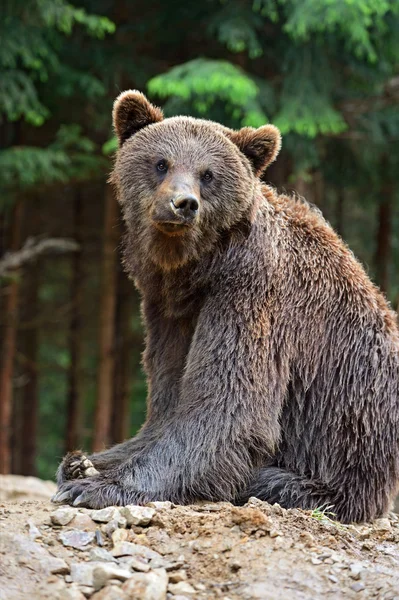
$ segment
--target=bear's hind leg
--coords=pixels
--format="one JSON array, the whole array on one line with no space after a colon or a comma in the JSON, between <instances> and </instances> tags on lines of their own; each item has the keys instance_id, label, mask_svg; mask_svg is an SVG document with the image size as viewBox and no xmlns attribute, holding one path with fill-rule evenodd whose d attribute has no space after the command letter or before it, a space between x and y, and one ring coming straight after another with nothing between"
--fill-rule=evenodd
<instances>
[{"instance_id":1,"label":"bear's hind leg","mask_svg":"<svg viewBox=\"0 0 399 600\"><path fill-rule=\"evenodd\" d=\"M384 512L384 508L378 509L370 494L367 499L360 489L356 493L355 486L348 492L344 484L334 489L330 489L327 485L320 481L307 478L277 467L266 467L258 470L241 499L246 501L251 495L271 503L278 503L284 508L298 508L309 510L328 507L329 511L334 514L337 519L343 522L357 522L369 520L379 516Z\"/></svg>"}]
</instances>

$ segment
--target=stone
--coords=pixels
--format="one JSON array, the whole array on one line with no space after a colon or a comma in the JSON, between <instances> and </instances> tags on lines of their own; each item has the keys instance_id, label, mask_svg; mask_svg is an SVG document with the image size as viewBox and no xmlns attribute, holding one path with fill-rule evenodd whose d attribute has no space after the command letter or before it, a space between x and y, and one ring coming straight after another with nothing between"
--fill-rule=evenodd
<instances>
[{"instance_id":1,"label":"stone","mask_svg":"<svg viewBox=\"0 0 399 600\"><path fill-rule=\"evenodd\" d=\"M65 547L66 546L81 550L85 548L88 544L94 540L95 536L95 532L88 532L79 530L71 529L60 533L59 538Z\"/></svg>"},{"instance_id":2,"label":"stone","mask_svg":"<svg viewBox=\"0 0 399 600\"><path fill-rule=\"evenodd\" d=\"M381 519L376 519L373 524L374 530L380 532L390 532L391 530L391 524L388 518L379 518Z\"/></svg>"},{"instance_id":3,"label":"stone","mask_svg":"<svg viewBox=\"0 0 399 600\"><path fill-rule=\"evenodd\" d=\"M41 532L32 520L28 520L27 522L29 534L30 539L34 541L38 538L41 538L42 536Z\"/></svg>"},{"instance_id":4,"label":"stone","mask_svg":"<svg viewBox=\"0 0 399 600\"><path fill-rule=\"evenodd\" d=\"M156 510L171 509L173 505L172 504L170 501L155 501L147 503L147 506L155 509Z\"/></svg>"},{"instance_id":5,"label":"stone","mask_svg":"<svg viewBox=\"0 0 399 600\"><path fill-rule=\"evenodd\" d=\"M64 589L59 592L58 595L57 600L83 600L86 598L85 597L79 589L75 586L71 586L69 587Z\"/></svg>"},{"instance_id":6,"label":"stone","mask_svg":"<svg viewBox=\"0 0 399 600\"><path fill-rule=\"evenodd\" d=\"M185 570L179 570L177 571L171 572L169 575L169 582L174 584L177 583L187 580L187 574Z\"/></svg>"},{"instance_id":7,"label":"stone","mask_svg":"<svg viewBox=\"0 0 399 600\"><path fill-rule=\"evenodd\" d=\"M53 574L58 574L65 575L70 573L70 568L68 564L62 559L60 558L52 557L48 559L47 559L49 571Z\"/></svg>"},{"instance_id":8,"label":"stone","mask_svg":"<svg viewBox=\"0 0 399 600\"><path fill-rule=\"evenodd\" d=\"M82 593L86 598L90 598L93 594L95 590L94 591L94 587L81 585L79 588Z\"/></svg>"},{"instance_id":9,"label":"stone","mask_svg":"<svg viewBox=\"0 0 399 600\"><path fill-rule=\"evenodd\" d=\"M181 582L175 584L171 583L168 587L168 591L175 595L179 594L188 595L186 594L191 595L196 593L196 591L193 587L192 585L185 581L179 581Z\"/></svg>"},{"instance_id":10,"label":"stone","mask_svg":"<svg viewBox=\"0 0 399 600\"><path fill-rule=\"evenodd\" d=\"M78 512L69 524L69 527L75 529L87 531L95 531L97 528L96 522L95 524L88 514L84 514L80 512Z\"/></svg>"},{"instance_id":11,"label":"stone","mask_svg":"<svg viewBox=\"0 0 399 600\"><path fill-rule=\"evenodd\" d=\"M122 585L122 589L126 594L127 598L133 600L137 599L144 600L165 600L167 591L168 579L167 572L163 569L157 569L147 573L136 573Z\"/></svg>"},{"instance_id":12,"label":"stone","mask_svg":"<svg viewBox=\"0 0 399 600\"><path fill-rule=\"evenodd\" d=\"M353 563L349 565L350 576L351 578L356 580L360 579L362 571L363 571L363 565L359 563Z\"/></svg>"},{"instance_id":13,"label":"stone","mask_svg":"<svg viewBox=\"0 0 399 600\"><path fill-rule=\"evenodd\" d=\"M91 561L110 562L117 563L117 561L112 555L110 552L103 548L93 548L90 550L89 559Z\"/></svg>"},{"instance_id":14,"label":"stone","mask_svg":"<svg viewBox=\"0 0 399 600\"><path fill-rule=\"evenodd\" d=\"M128 533L125 529L120 529L118 528L111 534L111 538L114 545L115 546L119 543L127 541Z\"/></svg>"},{"instance_id":15,"label":"stone","mask_svg":"<svg viewBox=\"0 0 399 600\"><path fill-rule=\"evenodd\" d=\"M119 564L125 568L129 568L136 571L144 572L148 572L150 569L150 565L146 562L143 561L146 559L140 559L140 557L124 556L118 559ZM164 565L159 565L162 566Z\"/></svg>"},{"instance_id":16,"label":"stone","mask_svg":"<svg viewBox=\"0 0 399 600\"><path fill-rule=\"evenodd\" d=\"M145 546L128 542L118 542L114 547L111 554L115 557L130 555L128 556L140 556L149 560L157 558L162 558L158 553L150 549Z\"/></svg>"},{"instance_id":17,"label":"stone","mask_svg":"<svg viewBox=\"0 0 399 600\"><path fill-rule=\"evenodd\" d=\"M71 563L70 567L70 571L71 577L72 582L82 586L94 587L94 572L97 568L106 566L108 567L115 568L115 564L111 562L112 563L94 562L80 562L78 563Z\"/></svg>"},{"instance_id":18,"label":"stone","mask_svg":"<svg viewBox=\"0 0 399 600\"><path fill-rule=\"evenodd\" d=\"M350 587L353 591L358 592L362 591L365 589L365 585L361 582L357 582L353 584Z\"/></svg>"},{"instance_id":19,"label":"stone","mask_svg":"<svg viewBox=\"0 0 399 600\"><path fill-rule=\"evenodd\" d=\"M91 600L123 600L127 599L126 594L118 587L114 585L110 585L95 593L91 598Z\"/></svg>"},{"instance_id":20,"label":"stone","mask_svg":"<svg viewBox=\"0 0 399 600\"><path fill-rule=\"evenodd\" d=\"M111 579L116 579L121 581L125 581L132 576L132 572L126 569L122 569L113 565L105 564L95 568L93 572L93 585L96 590L98 590L105 586L107 582Z\"/></svg>"},{"instance_id":21,"label":"stone","mask_svg":"<svg viewBox=\"0 0 399 600\"><path fill-rule=\"evenodd\" d=\"M76 508L71 507L61 507L54 511L50 516L51 521L54 525L58 525L63 526L68 524L75 516L77 512Z\"/></svg>"},{"instance_id":22,"label":"stone","mask_svg":"<svg viewBox=\"0 0 399 600\"><path fill-rule=\"evenodd\" d=\"M97 510L93 510L91 514L91 519L94 521L98 522L107 523L113 519L117 520L115 513L119 512L116 508L111 506L112 507L107 507L103 509Z\"/></svg>"},{"instance_id":23,"label":"stone","mask_svg":"<svg viewBox=\"0 0 399 600\"><path fill-rule=\"evenodd\" d=\"M120 514L127 519L127 525L143 526L148 525L154 516L156 512L154 508L142 506L131 505L127 505L127 506L120 508Z\"/></svg>"}]
</instances>

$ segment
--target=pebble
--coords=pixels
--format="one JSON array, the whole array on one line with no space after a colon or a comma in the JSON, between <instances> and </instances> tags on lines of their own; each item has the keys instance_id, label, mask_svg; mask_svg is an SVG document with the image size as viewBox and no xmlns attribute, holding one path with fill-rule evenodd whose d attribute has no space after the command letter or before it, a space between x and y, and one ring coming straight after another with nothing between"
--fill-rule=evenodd
<instances>
[{"instance_id":1,"label":"pebble","mask_svg":"<svg viewBox=\"0 0 399 600\"><path fill-rule=\"evenodd\" d=\"M360 579L362 571L363 571L363 565L359 563L353 563L349 565L350 576L351 578L356 580Z\"/></svg>"},{"instance_id":2,"label":"pebble","mask_svg":"<svg viewBox=\"0 0 399 600\"><path fill-rule=\"evenodd\" d=\"M117 563L117 561L112 555L110 552L103 548L93 548L90 550L89 559L91 561L110 562Z\"/></svg>"},{"instance_id":3,"label":"pebble","mask_svg":"<svg viewBox=\"0 0 399 600\"><path fill-rule=\"evenodd\" d=\"M107 523L112 520L118 520L117 517L118 509L112 507L107 507L103 509L97 510L93 510L91 514L91 520L98 522Z\"/></svg>"},{"instance_id":4,"label":"pebble","mask_svg":"<svg viewBox=\"0 0 399 600\"><path fill-rule=\"evenodd\" d=\"M127 597L121 589L115 585L111 585L104 588L100 591L94 594L91 598L91 600L125 600Z\"/></svg>"},{"instance_id":5,"label":"pebble","mask_svg":"<svg viewBox=\"0 0 399 600\"><path fill-rule=\"evenodd\" d=\"M122 585L122 590L126 593L128 598L144 600L165 600L166 596L168 581L168 577L166 571L163 569L157 569L147 573L136 573Z\"/></svg>"},{"instance_id":6,"label":"pebble","mask_svg":"<svg viewBox=\"0 0 399 600\"><path fill-rule=\"evenodd\" d=\"M111 538L114 545L115 546L119 543L125 542L126 541L128 536L128 532L124 529L117 529L111 533Z\"/></svg>"},{"instance_id":7,"label":"pebble","mask_svg":"<svg viewBox=\"0 0 399 600\"><path fill-rule=\"evenodd\" d=\"M173 584L188 580L187 579L187 574L185 570L179 570L173 572L169 574L169 582Z\"/></svg>"},{"instance_id":8,"label":"pebble","mask_svg":"<svg viewBox=\"0 0 399 600\"><path fill-rule=\"evenodd\" d=\"M148 525L154 516L156 512L154 508L132 505L128 505L120 509L121 514L126 520L128 525L144 526Z\"/></svg>"},{"instance_id":9,"label":"pebble","mask_svg":"<svg viewBox=\"0 0 399 600\"><path fill-rule=\"evenodd\" d=\"M85 514L78 512L69 524L69 527L74 529L90 531L95 531L97 527L93 521L88 514Z\"/></svg>"},{"instance_id":10,"label":"pebble","mask_svg":"<svg viewBox=\"0 0 399 600\"><path fill-rule=\"evenodd\" d=\"M108 564L104 564L104 565L96 567L93 572L93 585L96 591L104 587L107 582L111 579L116 579L121 581L125 581L131 577L132 575L131 571L117 567Z\"/></svg>"},{"instance_id":11,"label":"pebble","mask_svg":"<svg viewBox=\"0 0 399 600\"><path fill-rule=\"evenodd\" d=\"M52 558L47 559L47 564L48 562L49 569L52 574L59 574L64 575L69 574L70 570L69 566L63 559L55 557L50 557Z\"/></svg>"},{"instance_id":12,"label":"pebble","mask_svg":"<svg viewBox=\"0 0 399 600\"><path fill-rule=\"evenodd\" d=\"M41 532L32 520L28 520L27 522L29 534L29 536L34 542L37 538L41 538L42 536Z\"/></svg>"},{"instance_id":13,"label":"pebble","mask_svg":"<svg viewBox=\"0 0 399 600\"><path fill-rule=\"evenodd\" d=\"M187 594L191 595L196 593L196 591L193 587L192 585L185 581L179 581L181 582L175 584L171 583L168 587L168 591L175 595L180 594Z\"/></svg>"},{"instance_id":14,"label":"pebble","mask_svg":"<svg viewBox=\"0 0 399 600\"><path fill-rule=\"evenodd\" d=\"M71 571L71 578L72 582L80 585L94 587L93 575L96 568L107 566L112 568L116 568L114 563L91 562L81 562L79 563L71 563L70 567Z\"/></svg>"},{"instance_id":15,"label":"pebble","mask_svg":"<svg viewBox=\"0 0 399 600\"><path fill-rule=\"evenodd\" d=\"M65 547L66 546L71 547L77 549L84 549L88 544L94 540L95 536L95 532L88 532L79 530L71 529L60 533L59 538Z\"/></svg>"},{"instance_id":16,"label":"pebble","mask_svg":"<svg viewBox=\"0 0 399 600\"><path fill-rule=\"evenodd\" d=\"M365 589L365 585L361 582L357 582L353 584L350 587L353 591L358 592L362 591Z\"/></svg>"},{"instance_id":17,"label":"pebble","mask_svg":"<svg viewBox=\"0 0 399 600\"><path fill-rule=\"evenodd\" d=\"M150 569L150 565L149 565L138 557L126 556L118 558L118 561L120 565L133 570L141 572L148 572ZM159 565L162 566L164 565Z\"/></svg>"},{"instance_id":18,"label":"pebble","mask_svg":"<svg viewBox=\"0 0 399 600\"><path fill-rule=\"evenodd\" d=\"M173 505L172 506L172 502L168 501L155 501L147 503L147 506L153 508L157 510L167 509L171 509Z\"/></svg>"},{"instance_id":19,"label":"pebble","mask_svg":"<svg viewBox=\"0 0 399 600\"><path fill-rule=\"evenodd\" d=\"M94 587L90 586L81 585L79 588L82 593L86 598L90 598L93 594L95 590Z\"/></svg>"},{"instance_id":20,"label":"pebble","mask_svg":"<svg viewBox=\"0 0 399 600\"><path fill-rule=\"evenodd\" d=\"M74 586L70 586L70 587L64 589L59 592L58 595L57 600L84 600L85 596L82 593L78 588Z\"/></svg>"},{"instance_id":21,"label":"pebble","mask_svg":"<svg viewBox=\"0 0 399 600\"><path fill-rule=\"evenodd\" d=\"M391 524L388 518L379 518L381 519L376 519L373 524L374 530L380 532L387 532L391 531Z\"/></svg>"},{"instance_id":22,"label":"pebble","mask_svg":"<svg viewBox=\"0 0 399 600\"><path fill-rule=\"evenodd\" d=\"M133 556L141 556L150 560L157 558L162 558L158 553L150 549L145 546L128 542L118 542L114 547L111 554L115 557L130 555Z\"/></svg>"},{"instance_id":23,"label":"pebble","mask_svg":"<svg viewBox=\"0 0 399 600\"><path fill-rule=\"evenodd\" d=\"M55 525L65 526L74 518L77 512L77 509L72 507L61 507L51 513L50 518L52 523Z\"/></svg>"}]
</instances>

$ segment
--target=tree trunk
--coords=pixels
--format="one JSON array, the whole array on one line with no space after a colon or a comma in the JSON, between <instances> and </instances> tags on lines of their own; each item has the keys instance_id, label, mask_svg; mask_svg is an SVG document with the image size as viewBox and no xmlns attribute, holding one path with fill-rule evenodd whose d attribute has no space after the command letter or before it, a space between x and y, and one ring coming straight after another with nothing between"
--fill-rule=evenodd
<instances>
[{"instance_id":1,"label":"tree trunk","mask_svg":"<svg viewBox=\"0 0 399 600\"><path fill-rule=\"evenodd\" d=\"M392 227L393 205L393 188L391 183L384 183L382 190L378 212L377 244L375 260L376 270L376 276L377 282L384 293L388 296L389 288L389 271L392 249Z\"/></svg>"},{"instance_id":2,"label":"tree trunk","mask_svg":"<svg viewBox=\"0 0 399 600\"><path fill-rule=\"evenodd\" d=\"M11 449L10 445L13 383L13 373L16 348L17 321L19 282L16 273L12 273L15 277L8 286L8 294L4 301L4 335L2 349L2 362L0 370L0 474L6 474L10 472L11 464ZM23 203L19 199L14 208L11 229L10 251L15 251L19 249L21 242L21 229L23 214Z\"/></svg>"},{"instance_id":3,"label":"tree trunk","mask_svg":"<svg viewBox=\"0 0 399 600\"><path fill-rule=\"evenodd\" d=\"M344 214L345 194L343 188L339 188L337 192L336 203L336 229L339 234L343 239L344 236Z\"/></svg>"},{"instance_id":4,"label":"tree trunk","mask_svg":"<svg viewBox=\"0 0 399 600\"><path fill-rule=\"evenodd\" d=\"M129 405L130 389L131 367L131 346L132 342L131 321L133 306L133 287L120 265L118 272L118 290L116 314L115 343L115 352L118 358L115 364L115 370L114 379L115 383L113 399L112 436L112 442L117 443L126 439L129 435Z\"/></svg>"},{"instance_id":5,"label":"tree trunk","mask_svg":"<svg viewBox=\"0 0 399 600\"><path fill-rule=\"evenodd\" d=\"M26 326L23 337L24 359L23 370L26 381L23 388L22 395L23 399L21 437L20 448L21 447L19 472L24 475L36 475L37 432L39 403L38 390L38 331L36 323L38 315L39 264L32 264L25 269L26 285L24 302L25 304L24 319Z\"/></svg>"},{"instance_id":6,"label":"tree trunk","mask_svg":"<svg viewBox=\"0 0 399 600\"><path fill-rule=\"evenodd\" d=\"M72 260L71 303L69 330L69 342L70 364L68 375L67 410L67 417L65 441L65 452L79 448L81 441L82 417L83 410L81 390L82 356L82 319L83 273L82 246L82 223L83 201L81 192L78 188L74 193L73 216L73 237L80 247L78 251L73 253Z\"/></svg>"},{"instance_id":7,"label":"tree trunk","mask_svg":"<svg viewBox=\"0 0 399 600\"><path fill-rule=\"evenodd\" d=\"M99 354L97 388L97 398L93 442L93 451L101 450L104 446L109 444L110 438L110 430L111 410L113 393L114 357L113 345L114 340L117 267L116 269L117 254L116 249L118 241L118 229L117 224L118 206L111 187L107 186L105 194L105 205L103 251L99 338Z\"/></svg>"}]
</instances>

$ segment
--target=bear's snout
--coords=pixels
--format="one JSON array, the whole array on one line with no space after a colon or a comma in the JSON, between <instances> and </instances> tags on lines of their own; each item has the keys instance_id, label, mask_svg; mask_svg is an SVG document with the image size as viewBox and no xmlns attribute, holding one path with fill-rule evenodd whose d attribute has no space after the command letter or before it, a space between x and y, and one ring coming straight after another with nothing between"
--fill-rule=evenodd
<instances>
[{"instance_id":1,"label":"bear's snout","mask_svg":"<svg viewBox=\"0 0 399 600\"><path fill-rule=\"evenodd\" d=\"M171 199L171 206L172 210L179 218L183 218L185 222L189 223L193 221L197 215L199 208L199 204L198 200L195 195L191 194L179 194Z\"/></svg>"}]
</instances>

